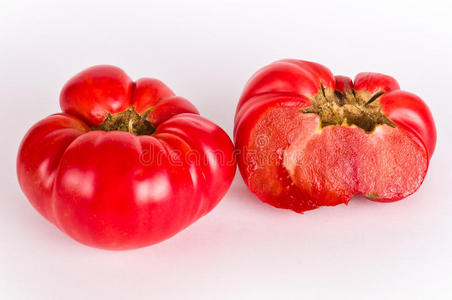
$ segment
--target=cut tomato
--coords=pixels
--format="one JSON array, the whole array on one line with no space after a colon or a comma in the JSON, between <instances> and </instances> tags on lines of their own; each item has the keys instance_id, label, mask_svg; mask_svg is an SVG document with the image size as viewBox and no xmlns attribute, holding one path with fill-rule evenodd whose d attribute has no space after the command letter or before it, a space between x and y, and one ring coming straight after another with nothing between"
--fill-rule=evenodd
<instances>
[{"instance_id":1,"label":"cut tomato","mask_svg":"<svg viewBox=\"0 0 452 300\"><path fill-rule=\"evenodd\" d=\"M423 182L436 141L436 130L432 116L426 104L417 96L400 90L397 81L389 76L377 73L359 73L354 81L344 76L335 76L324 66L306 61L284 60L272 64L258 71L247 84L237 109L234 132L240 170L247 185L261 200L275 206L301 212L323 206L330 206L348 202L355 195L362 195L373 200L387 202L403 199L416 191Z\"/></svg>"}]
</instances>

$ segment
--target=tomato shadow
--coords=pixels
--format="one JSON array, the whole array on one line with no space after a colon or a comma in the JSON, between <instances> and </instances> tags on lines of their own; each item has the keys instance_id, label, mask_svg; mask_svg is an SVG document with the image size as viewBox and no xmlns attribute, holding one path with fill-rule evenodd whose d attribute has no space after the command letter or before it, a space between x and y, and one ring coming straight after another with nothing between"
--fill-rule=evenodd
<instances>
[{"instance_id":1,"label":"tomato shadow","mask_svg":"<svg viewBox=\"0 0 452 300\"><path fill-rule=\"evenodd\" d=\"M224 206L233 206L232 209L241 210L239 211L254 214L264 214L276 216L277 215L300 215L288 209L278 209L268 204L263 202L255 195L250 191L239 173L237 173L228 192L225 197L222 201Z\"/></svg>"}]
</instances>

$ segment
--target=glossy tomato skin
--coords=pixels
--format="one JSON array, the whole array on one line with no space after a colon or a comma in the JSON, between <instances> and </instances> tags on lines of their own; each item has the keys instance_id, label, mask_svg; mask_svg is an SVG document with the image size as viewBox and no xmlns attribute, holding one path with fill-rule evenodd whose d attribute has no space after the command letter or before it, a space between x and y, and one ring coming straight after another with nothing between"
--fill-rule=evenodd
<instances>
[{"instance_id":1,"label":"glossy tomato skin","mask_svg":"<svg viewBox=\"0 0 452 300\"><path fill-rule=\"evenodd\" d=\"M310 203L298 204L294 202L305 196L293 187L293 182L286 180L289 176L282 166L282 158L272 162L274 168L273 173L265 175L268 179L279 181L271 193L263 194L259 187L251 181L252 173L259 168L256 152L269 150L256 150L256 134L259 120L279 109L301 112L301 110L312 105L310 99L320 92L322 87L344 92L348 89L353 89L357 91L365 91L371 94L384 92L380 102L383 113L387 116L407 135L413 139L430 159L434 151L436 142L436 130L432 115L424 101L415 95L401 90L396 80L389 76L377 73L360 73L352 80L345 76L335 76L325 67L316 63L291 59L285 59L266 66L255 73L247 83L237 106L235 118L234 137L238 155L238 165L243 178L250 189L262 200L278 207L289 208L295 211L300 212L328 204ZM291 136L279 136L278 148L282 152L290 146ZM273 123L278 122L297 123L291 119L273 119ZM372 199L378 201L394 201L401 198L387 199Z\"/></svg>"},{"instance_id":2,"label":"glossy tomato skin","mask_svg":"<svg viewBox=\"0 0 452 300\"><path fill-rule=\"evenodd\" d=\"M121 69L111 66L96 66L79 73L66 84L61 93L60 102L63 113L52 115L35 124L24 137L19 150L17 162L18 179L22 189L35 208L45 217L74 239L89 246L106 249L131 249L149 245L165 240L183 229L214 208L228 190L235 173L235 160L232 143L226 133L218 126L199 115L195 107L187 100L177 96L159 80L146 78L133 82ZM121 112L132 107L140 114L149 111L147 119L156 130L152 135L137 135L120 131L101 131L91 129L103 122L107 115Z\"/></svg>"}]
</instances>

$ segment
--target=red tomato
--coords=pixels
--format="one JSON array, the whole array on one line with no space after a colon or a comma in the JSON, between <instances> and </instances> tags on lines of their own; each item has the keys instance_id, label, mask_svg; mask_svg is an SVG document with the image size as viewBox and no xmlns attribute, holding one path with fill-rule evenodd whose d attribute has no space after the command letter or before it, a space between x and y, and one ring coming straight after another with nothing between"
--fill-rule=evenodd
<instances>
[{"instance_id":1,"label":"red tomato","mask_svg":"<svg viewBox=\"0 0 452 300\"><path fill-rule=\"evenodd\" d=\"M376 73L359 73L354 81L344 76L333 76L329 69L317 63L288 59L273 63L261 69L248 81L237 107L234 133L240 171L249 189L263 201L277 207L290 209L301 212L325 205L335 205L348 202L353 195L363 195L372 200L389 202L404 198L415 192L423 182L436 142L436 130L430 110L420 98L413 94L400 90L397 81L389 76Z\"/></svg>"},{"instance_id":2,"label":"red tomato","mask_svg":"<svg viewBox=\"0 0 452 300\"><path fill-rule=\"evenodd\" d=\"M18 153L17 172L20 186L34 207L51 222L74 239L89 246L108 249L127 249L141 247L159 242L170 237L183 229L214 208L229 188L235 173L235 162L232 143L228 136L221 128L199 115L195 107L185 99L177 96L159 80L146 78L133 82L121 69L111 66L95 66L80 73L68 81L61 92L60 103L63 113L54 114L35 124L24 137Z\"/></svg>"}]
</instances>

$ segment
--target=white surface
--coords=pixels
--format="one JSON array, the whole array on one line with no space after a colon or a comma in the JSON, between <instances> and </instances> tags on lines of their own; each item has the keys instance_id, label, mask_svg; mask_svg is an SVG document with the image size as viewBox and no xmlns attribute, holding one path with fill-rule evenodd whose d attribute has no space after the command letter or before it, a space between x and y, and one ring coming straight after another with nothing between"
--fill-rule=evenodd
<instances>
[{"instance_id":1,"label":"white surface","mask_svg":"<svg viewBox=\"0 0 452 300\"><path fill-rule=\"evenodd\" d=\"M452 17L450 1L317 1L190 1L128 2L104 1L99 3L88 1L2 1L0 5L0 30L1 160L0 185L0 299L361 299L452 299L452 217L452 198L449 191L452 180L452 100L450 95L452 60ZM312 60L325 64L337 74L354 75L361 71L379 71L395 76L403 88L418 94L428 102L436 118L439 140L424 184L415 195L394 204L381 204L354 198L348 207L323 208L301 215L262 204L249 192L238 174L226 197L214 211L172 239L154 246L130 252L110 252L88 248L73 241L47 222L34 211L18 187L15 171L15 158L18 145L23 135L32 124L49 114L59 111L58 94L64 82L72 75L90 65L104 63L119 65L134 79L145 76L160 78L179 94L191 100L203 114L232 133L234 108L246 80L259 68L275 60L288 57Z\"/></svg>"}]
</instances>

